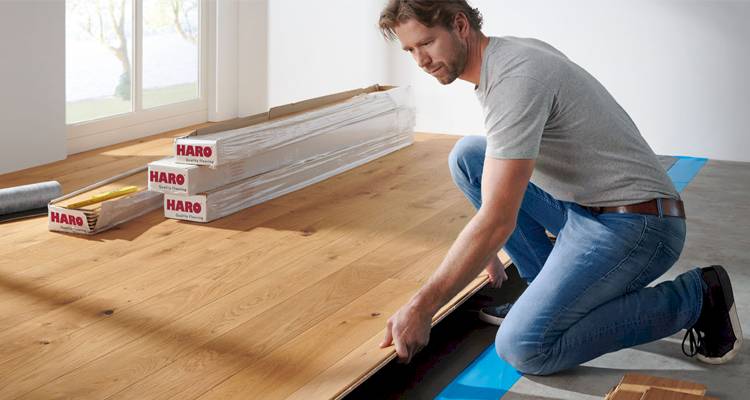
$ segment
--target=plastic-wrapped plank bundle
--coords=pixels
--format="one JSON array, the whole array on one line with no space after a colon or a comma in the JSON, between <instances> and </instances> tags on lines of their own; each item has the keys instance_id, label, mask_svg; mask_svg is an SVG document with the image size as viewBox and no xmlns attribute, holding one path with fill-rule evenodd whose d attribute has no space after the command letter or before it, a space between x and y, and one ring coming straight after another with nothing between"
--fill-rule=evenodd
<instances>
[{"instance_id":1,"label":"plastic-wrapped plank bundle","mask_svg":"<svg viewBox=\"0 0 750 400\"><path fill-rule=\"evenodd\" d=\"M292 145L319 135L327 135L342 130L354 134L356 128L361 128L360 122L366 122L386 114L388 118L383 126L378 127L381 134L392 134L399 130L411 130L414 125L414 113L409 87L384 89L376 85L370 88L354 91L355 94L340 100L341 95L345 95L349 92L277 107L266 113L236 121L236 124L246 123L246 125L232 130L215 131L225 126L232 126L233 122L207 129L194 131L191 135L175 139L175 162L180 163L216 167L220 165L245 160L258 154L283 147L287 149Z\"/></svg>"},{"instance_id":2,"label":"plastic-wrapped plank bundle","mask_svg":"<svg viewBox=\"0 0 750 400\"><path fill-rule=\"evenodd\" d=\"M230 163L221 164L211 168L197 165L179 163L175 157L149 163L149 189L167 194L180 194L193 195L204 192L241 180L267 172L338 149L343 149L362 143L396 134L405 129L409 134L411 127L411 119L404 120L398 130L393 125L399 116L403 118L410 116L400 109L392 109L373 118L356 122L330 131L307 135L302 132L283 145L279 145L276 137L272 145L268 141L258 140L253 149L245 151L253 154L248 158ZM266 131L265 136L274 137L274 131ZM258 142L265 142L266 147Z\"/></svg>"},{"instance_id":3,"label":"plastic-wrapped plank bundle","mask_svg":"<svg viewBox=\"0 0 750 400\"><path fill-rule=\"evenodd\" d=\"M165 191L164 208L166 217L201 222L208 222L321 181L412 144L415 114L407 88L386 89L376 88L368 92L358 94L342 102L327 106L318 99L306 103L314 108L308 111L298 104L292 116L225 132L227 137L221 132L192 136L191 140L201 137L202 142L186 142L178 138L177 145L205 146L213 160L212 168L204 166L178 166L181 160L185 163L185 158L161 162L162 169L169 163L174 175L156 174L156 165L150 172L150 179L172 181L160 189L150 186L154 190ZM231 163L223 162L240 156L245 157ZM185 188L177 188L179 181Z\"/></svg>"},{"instance_id":4,"label":"plastic-wrapped plank bundle","mask_svg":"<svg viewBox=\"0 0 750 400\"><path fill-rule=\"evenodd\" d=\"M306 159L278 169L193 196L173 195L165 194L165 216L171 218L202 222L208 222L316 183L398 150L411 144L413 140L410 135L396 135L388 137L376 139Z\"/></svg>"}]
</instances>

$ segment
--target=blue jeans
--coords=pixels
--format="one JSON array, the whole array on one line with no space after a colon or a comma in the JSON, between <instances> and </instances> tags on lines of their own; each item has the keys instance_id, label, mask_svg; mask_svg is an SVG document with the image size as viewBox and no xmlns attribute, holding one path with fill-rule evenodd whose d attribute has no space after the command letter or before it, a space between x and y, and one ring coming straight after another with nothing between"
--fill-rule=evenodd
<instances>
[{"instance_id":1,"label":"blue jeans","mask_svg":"<svg viewBox=\"0 0 750 400\"><path fill-rule=\"evenodd\" d=\"M699 316L702 305L702 278L697 268L653 287L645 287L665 272L676 262L683 248L686 229L684 219L651 215L606 213L596 215L576 203L560 201L529 182L519 211L516 228L503 247L529 286L512 307L496 335L496 349L499 355L520 372L535 375L546 375L575 366L610 352L663 338L693 325ZM486 137L470 136L458 140L449 157L450 170L456 184L477 209L481 206L481 182L486 144ZM557 237L554 246L544 231L548 230Z\"/></svg>"}]
</instances>

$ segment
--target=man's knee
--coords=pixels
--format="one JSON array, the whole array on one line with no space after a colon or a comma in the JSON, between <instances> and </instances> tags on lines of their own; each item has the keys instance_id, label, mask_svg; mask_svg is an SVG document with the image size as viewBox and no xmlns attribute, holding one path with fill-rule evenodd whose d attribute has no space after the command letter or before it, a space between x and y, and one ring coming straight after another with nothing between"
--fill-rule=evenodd
<instances>
[{"instance_id":1,"label":"man's knee","mask_svg":"<svg viewBox=\"0 0 750 400\"><path fill-rule=\"evenodd\" d=\"M508 321L504 321L503 325L498 332L496 337L495 346L497 354L519 372L529 375L549 375L557 371L549 358L549 349L535 341L529 341L529 331L524 332L519 330L511 329L503 329L503 327L511 328L507 324Z\"/></svg>"},{"instance_id":2,"label":"man's knee","mask_svg":"<svg viewBox=\"0 0 750 400\"><path fill-rule=\"evenodd\" d=\"M454 180L471 180L471 172L468 167L471 163L471 160L475 160L478 156L483 159L486 146L486 138L479 136L465 136L458 140L452 149L449 155L449 168Z\"/></svg>"},{"instance_id":3,"label":"man's knee","mask_svg":"<svg viewBox=\"0 0 750 400\"><path fill-rule=\"evenodd\" d=\"M525 374L534 372L531 364L538 354L537 350L538 346L525 342L522 336L517 334L511 329L502 329L508 326L505 320L503 325L499 330L496 336L495 344L495 348L498 355L515 369L520 372Z\"/></svg>"}]
</instances>

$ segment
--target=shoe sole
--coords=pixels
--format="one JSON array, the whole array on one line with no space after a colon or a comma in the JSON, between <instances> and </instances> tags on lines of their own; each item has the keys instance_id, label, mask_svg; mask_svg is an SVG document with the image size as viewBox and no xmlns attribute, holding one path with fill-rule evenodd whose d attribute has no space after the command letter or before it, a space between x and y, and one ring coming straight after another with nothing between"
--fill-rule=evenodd
<instances>
[{"instance_id":1,"label":"shoe sole","mask_svg":"<svg viewBox=\"0 0 750 400\"><path fill-rule=\"evenodd\" d=\"M729 311L730 320L734 334L736 338L733 348L722 357L705 357L699 354L695 354L697 359L705 363L716 365L726 363L735 357L740 350L743 340L743 336L738 314L736 310L736 304L734 303L733 292L729 276L725 269L721 266L717 265L710 266L715 270L724 294L725 304L731 304Z\"/></svg>"},{"instance_id":2,"label":"shoe sole","mask_svg":"<svg viewBox=\"0 0 750 400\"><path fill-rule=\"evenodd\" d=\"M501 325L504 319L504 318L493 316L483 312L484 311L480 311L478 315L479 319L484 322L494 325L499 326Z\"/></svg>"}]
</instances>

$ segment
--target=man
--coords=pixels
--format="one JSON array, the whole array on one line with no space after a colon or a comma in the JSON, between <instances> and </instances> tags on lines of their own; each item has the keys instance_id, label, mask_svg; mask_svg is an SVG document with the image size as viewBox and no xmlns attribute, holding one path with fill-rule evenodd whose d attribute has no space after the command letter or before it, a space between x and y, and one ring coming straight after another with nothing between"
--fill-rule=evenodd
<instances>
[{"instance_id":1,"label":"man","mask_svg":"<svg viewBox=\"0 0 750 400\"><path fill-rule=\"evenodd\" d=\"M522 373L544 375L572 367L607 353L662 338L688 328L689 354L709 363L725 363L737 354L742 338L728 275L720 266L692 270L654 287L645 287L675 264L683 248L685 233L684 210L677 191L629 116L598 81L552 46L537 40L508 37L486 37L481 31L482 15L463 0L390 0L380 16L379 27L387 38L399 40L404 50L410 53L421 68L445 85L458 78L473 83L485 116L486 137L463 137L450 152L449 163L453 179L478 211L457 238L440 266L415 296L388 320L382 348L394 344L400 361L407 362L428 343L431 320L435 313L485 268L496 287L507 277L496 255L503 246L529 286L511 308L497 334L495 346L499 355ZM554 245L546 235L546 230L557 236Z\"/></svg>"}]
</instances>

